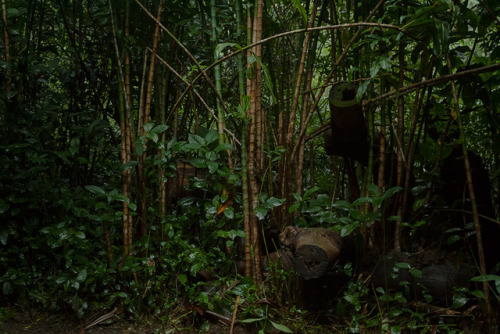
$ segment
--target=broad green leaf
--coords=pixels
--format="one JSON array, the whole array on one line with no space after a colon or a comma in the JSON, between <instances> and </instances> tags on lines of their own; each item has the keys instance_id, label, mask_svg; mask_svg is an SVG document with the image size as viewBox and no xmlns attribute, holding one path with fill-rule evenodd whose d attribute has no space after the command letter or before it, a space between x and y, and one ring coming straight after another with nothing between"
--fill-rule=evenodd
<instances>
[{"instance_id":1,"label":"broad green leaf","mask_svg":"<svg viewBox=\"0 0 500 334\"><path fill-rule=\"evenodd\" d=\"M217 147L213 150L217 152L222 151L232 150L233 149L232 145L227 143L228 144L221 144L217 146Z\"/></svg>"},{"instance_id":2,"label":"broad green leaf","mask_svg":"<svg viewBox=\"0 0 500 334\"><path fill-rule=\"evenodd\" d=\"M395 267L403 269L409 269L411 268L410 264L409 264L405 262L400 262L395 264Z\"/></svg>"},{"instance_id":3,"label":"broad green leaf","mask_svg":"<svg viewBox=\"0 0 500 334\"><path fill-rule=\"evenodd\" d=\"M153 142L156 143L158 142L159 137L157 133L156 133L151 132L147 133L146 137Z\"/></svg>"},{"instance_id":4,"label":"broad green leaf","mask_svg":"<svg viewBox=\"0 0 500 334\"><path fill-rule=\"evenodd\" d=\"M272 320L271 323L274 327L282 332L287 333L293 333L287 326L273 322Z\"/></svg>"},{"instance_id":5,"label":"broad green leaf","mask_svg":"<svg viewBox=\"0 0 500 334\"><path fill-rule=\"evenodd\" d=\"M187 281L187 276L184 274L179 274L178 277L178 279L181 284L185 284Z\"/></svg>"},{"instance_id":6,"label":"broad green leaf","mask_svg":"<svg viewBox=\"0 0 500 334\"><path fill-rule=\"evenodd\" d=\"M272 208L280 206L287 200L285 199L273 197L271 197L266 201L265 206L268 208Z\"/></svg>"},{"instance_id":7,"label":"broad green leaf","mask_svg":"<svg viewBox=\"0 0 500 334\"><path fill-rule=\"evenodd\" d=\"M206 146L205 139L198 135L190 133L188 136L188 142L191 144L196 144L200 147Z\"/></svg>"},{"instance_id":8,"label":"broad green leaf","mask_svg":"<svg viewBox=\"0 0 500 334\"><path fill-rule=\"evenodd\" d=\"M136 140L135 144L135 148L137 155L142 155L144 152L144 147L143 143L139 140Z\"/></svg>"},{"instance_id":9,"label":"broad green leaf","mask_svg":"<svg viewBox=\"0 0 500 334\"><path fill-rule=\"evenodd\" d=\"M234 217L234 210L230 207L225 210L224 211L224 215L229 219L233 219Z\"/></svg>"},{"instance_id":10,"label":"broad green leaf","mask_svg":"<svg viewBox=\"0 0 500 334\"><path fill-rule=\"evenodd\" d=\"M357 206L362 205L369 203L371 204L372 203L372 199L368 197L363 197L356 199L352 204L353 206Z\"/></svg>"},{"instance_id":11,"label":"broad green leaf","mask_svg":"<svg viewBox=\"0 0 500 334\"><path fill-rule=\"evenodd\" d=\"M143 127L145 132L148 133L151 131L154 125L153 123L145 123Z\"/></svg>"},{"instance_id":12,"label":"broad green leaf","mask_svg":"<svg viewBox=\"0 0 500 334\"><path fill-rule=\"evenodd\" d=\"M85 186L85 189L95 194L104 195L106 194L104 190L101 188L97 186L91 185L87 185L89 186Z\"/></svg>"},{"instance_id":13,"label":"broad green leaf","mask_svg":"<svg viewBox=\"0 0 500 334\"><path fill-rule=\"evenodd\" d=\"M259 206L254 209L254 213L260 221L266 217L267 213L268 210L265 208L261 206Z\"/></svg>"},{"instance_id":14,"label":"broad green leaf","mask_svg":"<svg viewBox=\"0 0 500 334\"><path fill-rule=\"evenodd\" d=\"M210 161L206 163L209 170L209 174L210 173L212 174L216 172L219 166L220 165L216 162Z\"/></svg>"},{"instance_id":15,"label":"broad green leaf","mask_svg":"<svg viewBox=\"0 0 500 334\"><path fill-rule=\"evenodd\" d=\"M156 126L149 132L158 134L163 132L167 130L168 128L168 126L166 125L158 125Z\"/></svg>"},{"instance_id":16,"label":"broad green leaf","mask_svg":"<svg viewBox=\"0 0 500 334\"><path fill-rule=\"evenodd\" d=\"M288 213L292 213L294 212L300 207L300 203L297 203L293 204L290 206L288 211L290 212Z\"/></svg>"},{"instance_id":17,"label":"broad green leaf","mask_svg":"<svg viewBox=\"0 0 500 334\"><path fill-rule=\"evenodd\" d=\"M344 226L343 225L340 231L341 237L344 237L349 235L355 230L359 227L359 222L355 222Z\"/></svg>"},{"instance_id":18,"label":"broad green leaf","mask_svg":"<svg viewBox=\"0 0 500 334\"><path fill-rule=\"evenodd\" d=\"M138 161L134 160L132 160L122 165L122 169L124 170L128 170L132 169L136 166L138 165Z\"/></svg>"},{"instance_id":19,"label":"broad green leaf","mask_svg":"<svg viewBox=\"0 0 500 334\"><path fill-rule=\"evenodd\" d=\"M198 158L193 158L189 160L189 162L190 164L197 168L203 168L207 167L207 164L204 159Z\"/></svg>"},{"instance_id":20,"label":"broad green leaf","mask_svg":"<svg viewBox=\"0 0 500 334\"><path fill-rule=\"evenodd\" d=\"M75 236L79 239L83 239L82 240L86 238L86 236L84 232L80 231L79 230L76 234L75 232Z\"/></svg>"},{"instance_id":21,"label":"broad green leaf","mask_svg":"<svg viewBox=\"0 0 500 334\"><path fill-rule=\"evenodd\" d=\"M390 188L382 195L382 197L385 201L386 200L390 198L396 193L402 190L402 187L398 186Z\"/></svg>"},{"instance_id":22,"label":"broad green leaf","mask_svg":"<svg viewBox=\"0 0 500 334\"><path fill-rule=\"evenodd\" d=\"M210 131L206 134L205 139L206 145L207 145L218 140L219 137L217 132L215 131Z\"/></svg>"},{"instance_id":23,"label":"broad green leaf","mask_svg":"<svg viewBox=\"0 0 500 334\"><path fill-rule=\"evenodd\" d=\"M87 277L87 271L86 269L82 269L79 273L76 279L77 279L78 282L84 282Z\"/></svg>"},{"instance_id":24,"label":"broad green leaf","mask_svg":"<svg viewBox=\"0 0 500 334\"><path fill-rule=\"evenodd\" d=\"M320 188L316 186L317 187L314 187L310 189L308 189L305 193L303 197L305 199L309 198L313 193L319 190L320 190Z\"/></svg>"},{"instance_id":25,"label":"broad green leaf","mask_svg":"<svg viewBox=\"0 0 500 334\"><path fill-rule=\"evenodd\" d=\"M233 240L237 237L245 238L245 232L242 230L230 230L228 233L228 237Z\"/></svg>"},{"instance_id":26,"label":"broad green leaf","mask_svg":"<svg viewBox=\"0 0 500 334\"><path fill-rule=\"evenodd\" d=\"M486 275L478 276L471 278L471 281L479 282L496 281L500 282L500 276L491 274Z\"/></svg>"},{"instance_id":27,"label":"broad green leaf","mask_svg":"<svg viewBox=\"0 0 500 334\"><path fill-rule=\"evenodd\" d=\"M349 210L353 208L352 204L347 201L343 200L338 200L340 201L335 201L332 205L333 208L344 210Z\"/></svg>"}]
</instances>

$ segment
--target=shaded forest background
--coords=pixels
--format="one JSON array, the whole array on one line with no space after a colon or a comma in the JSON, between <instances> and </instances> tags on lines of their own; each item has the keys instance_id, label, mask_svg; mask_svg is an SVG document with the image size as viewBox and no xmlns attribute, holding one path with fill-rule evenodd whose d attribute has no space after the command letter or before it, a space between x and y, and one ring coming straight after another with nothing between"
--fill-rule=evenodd
<instances>
[{"instance_id":1,"label":"shaded forest background","mask_svg":"<svg viewBox=\"0 0 500 334\"><path fill-rule=\"evenodd\" d=\"M287 331L278 323L301 318L299 289L287 271L267 264L267 255L279 248L278 234L287 226L330 228L357 240L354 253L365 251L414 253L433 247L473 265L477 286L457 289L448 307L459 312L474 302L485 315L469 315L473 320L495 318L499 301L498 246L500 135L500 4L495 0L465 1L368 1L124 0L2 0L0 155L0 280L3 304L74 312L79 317L119 305L130 315L150 314L167 321L182 302L222 314L240 305L240 317L264 329L268 326ZM350 278L324 310L342 326L400 330L433 325L431 318L448 330L446 317L434 316L431 311L412 308L406 293L372 289L357 272L357 257L336 267ZM327 155L323 133L331 126L328 93L332 84L342 81L353 82L358 88L354 98L363 109L367 144L366 160ZM293 327L296 331L309 323L298 321Z\"/></svg>"}]
</instances>

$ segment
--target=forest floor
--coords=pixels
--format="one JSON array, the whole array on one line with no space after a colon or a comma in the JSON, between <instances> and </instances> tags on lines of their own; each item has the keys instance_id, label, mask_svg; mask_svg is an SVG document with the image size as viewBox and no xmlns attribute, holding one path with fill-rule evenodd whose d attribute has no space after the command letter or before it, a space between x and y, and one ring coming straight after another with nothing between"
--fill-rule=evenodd
<instances>
[{"instance_id":1,"label":"forest floor","mask_svg":"<svg viewBox=\"0 0 500 334\"><path fill-rule=\"evenodd\" d=\"M85 319L77 319L74 314L54 313L39 310L29 312L21 310L17 308L4 308L4 317L0 321L0 334L34 333L35 334L43 333L58 334L97 334L101 333L112 334L136 334L173 333L199 333L201 328L193 325L193 321L181 323L172 324L164 323L160 320L152 321L127 320L119 317L115 317L99 324L94 325L89 328L85 329L89 324L89 321ZM214 322L206 323L203 332L208 334L229 333L230 327L227 325ZM245 334L254 333L254 329L250 329L239 326L235 326L233 330L233 334Z\"/></svg>"}]
</instances>

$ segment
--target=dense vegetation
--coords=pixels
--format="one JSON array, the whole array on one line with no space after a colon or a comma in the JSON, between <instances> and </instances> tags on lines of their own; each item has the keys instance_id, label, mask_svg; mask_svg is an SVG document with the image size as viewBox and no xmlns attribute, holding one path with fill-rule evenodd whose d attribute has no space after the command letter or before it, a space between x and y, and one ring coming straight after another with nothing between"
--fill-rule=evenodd
<instances>
[{"instance_id":1,"label":"dense vegetation","mask_svg":"<svg viewBox=\"0 0 500 334\"><path fill-rule=\"evenodd\" d=\"M284 331L321 332L321 326L341 331L434 332L460 332L462 320L482 330L497 330L500 278L495 260L499 251L478 236L483 218L496 226L500 212L500 3L496 0L463 1L445 0L292 1L200 0L1 0L2 30L0 89L0 250L1 320L13 304L23 308L71 312L82 318L98 310L122 309L128 317L179 324L191 320L202 330L210 326L199 310L231 315L237 304L238 319L264 332L273 327ZM414 253L441 242L446 250L455 249L455 263L467 262L473 265L476 284L455 289L448 305L433 306L434 296L424 293L426 303L414 304L408 281L395 291L372 287L360 271L356 257L335 267L348 278L332 299L321 302L320 316L302 303L296 277L272 264L266 268L262 258L280 246L275 236L288 225L332 228L359 241L355 251L400 252ZM367 165L325 153L322 131L329 126L330 112L327 95L331 84L341 81L355 82L367 122L370 151ZM444 180L458 180L467 185L454 195L469 205L454 207ZM484 167L487 183L466 182L476 160ZM443 168L442 161L456 152L469 157L460 159L460 167ZM417 277L422 271L403 261L394 265L394 274L406 268ZM495 226L483 237L496 243ZM392 177L384 178L383 168L393 171ZM482 204L492 210L481 212Z\"/></svg>"}]
</instances>

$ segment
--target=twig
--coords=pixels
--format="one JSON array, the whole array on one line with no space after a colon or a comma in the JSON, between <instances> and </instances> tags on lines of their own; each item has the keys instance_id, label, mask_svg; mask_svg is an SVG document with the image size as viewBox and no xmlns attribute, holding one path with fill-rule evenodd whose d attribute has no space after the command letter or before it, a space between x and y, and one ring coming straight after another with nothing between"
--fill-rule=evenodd
<instances>
[{"instance_id":1,"label":"twig","mask_svg":"<svg viewBox=\"0 0 500 334\"><path fill-rule=\"evenodd\" d=\"M494 64L473 69L467 70L430 79L423 81L407 86L403 87L398 90L400 95L409 93L418 88L425 86L431 86L447 81L453 80L461 77L493 71L500 70L500 63L496 63L498 64ZM389 92L363 102L363 106L364 105L370 104L387 98L397 94L398 92L397 90L393 90Z\"/></svg>"},{"instance_id":2,"label":"twig","mask_svg":"<svg viewBox=\"0 0 500 334\"><path fill-rule=\"evenodd\" d=\"M496 70L500 70L500 63L496 64L490 65L446 75L426 80L413 84L403 87L399 91L400 95L408 94L417 89L423 86L432 86L447 81L466 76L473 74L478 74L496 71ZM363 106L365 106L391 97L397 94L397 90L394 90L371 99L363 101ZM323 132L327 131L331 127L329 121L312 132L306 137L306 141L312 139Z\"/></svg>"},{"instance_id":3,"label":"twig","mask_svg":"<svg viewBox=\"0 0 500 334\"><path fill-rule=\"evenodd\" d=\"M231 322L230 333L231 334L233 333L233 330L236 319L237 311L239 303L240 296L238 295L236 299L235 306Z\"/></svg>"},{"instance_id":4,"label":"twig","mask_svg":"<svg viewBox=\"0 0 500 334\"><path fill-rule=\"evenodd\" d=\"M114 317L116 315L118 315L122 313L123 311L119 308L115 307L112 311L98 318L84 328L84 330L86 330L99 324Z\"/></svg>"},{"instance_id":5,"label":"twig","mask_svg":"<svg viewBox=\"0 0 500 334\"><path fill-rule=\"evenodd\" d=\"M162 57L157 54L156 57L159 61L163 63L168 69L188 86L188 90L192 89L195 94L200 100L200 101L203 105L209 112L216 121L218 121L217 117L213 111L208 105L198 92L194 90L192 84L190 83L176 71L175 71L173 67L166 62ZM242 144L240 142L234 134L226 128L225 127L225 132L232 137L234 141L240 145ZM152 52L153 51L149 48L146 49L150 52Z\"/></svg>"},{"instance_id":6,"label":"twig","mask_svg":"<svg viewBox=\"0 0 500 334\"><path fill-rule=\"evenodd\" d=\"M229 112L226 107L222 97L220 93L216 88L214 84L207 74L208 68L205 71L193 55L189 51L171 32L148 11L140 1L136 0L135 1L141 8L157 25L159 27L169 35L183 50L191 59L193 61L200 72L200 75L203 75L208 83L211 87L226 113L230 113ZM198 78L198 75L193 82Z\"/></svg>"}]
</instances>

